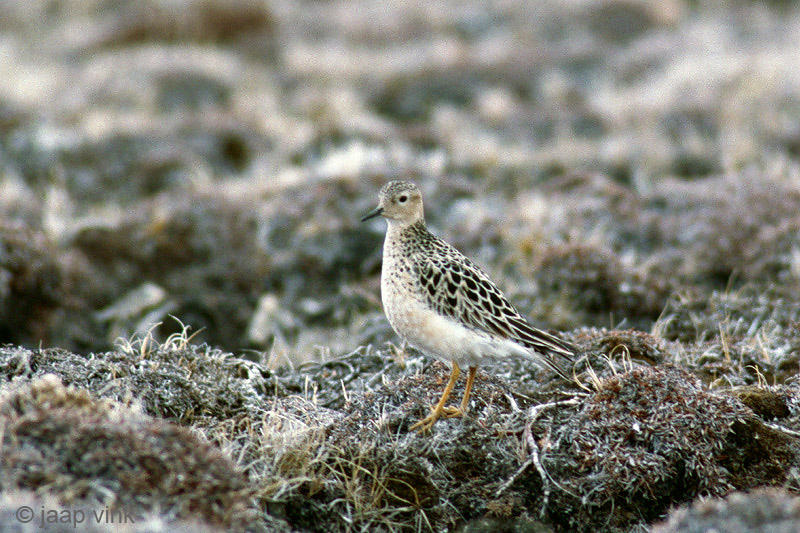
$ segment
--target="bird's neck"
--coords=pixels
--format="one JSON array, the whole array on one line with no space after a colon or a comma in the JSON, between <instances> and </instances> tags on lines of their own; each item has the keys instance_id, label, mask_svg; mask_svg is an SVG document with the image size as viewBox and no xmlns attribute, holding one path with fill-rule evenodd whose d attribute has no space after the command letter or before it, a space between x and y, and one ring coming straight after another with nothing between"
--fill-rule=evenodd
<instances>
[{"instance_id":1,"label":"bird's neck","mask_svg":"<svg viewBox=\"0 0 800 533\"><path fill-rule=\"evenodd\" d=\"M388 222L387 235L386 233L387 239L391 239L393 240L402 236L409 235L419 235L428 233L424 219L420 219L412 223L401 223L389 219Z\"/></svg>"}]
</instances>

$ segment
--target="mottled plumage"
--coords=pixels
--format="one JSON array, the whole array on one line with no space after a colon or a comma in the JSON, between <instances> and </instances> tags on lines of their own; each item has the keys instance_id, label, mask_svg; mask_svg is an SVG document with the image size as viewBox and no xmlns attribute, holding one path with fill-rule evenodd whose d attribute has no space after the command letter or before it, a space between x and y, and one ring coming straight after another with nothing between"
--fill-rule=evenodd
<instances>
[{"instance_id":1,"label":"mottled plumage","mask_svg":"<svg viewBox=\"0 0 800 533\"><path fill-rule=\"evenodd\" d=\"M466 408L477 365L486 359L516 356L532 358L568 378L566 367L571 365L573 351L569 344L529 324L481 269L452 246L430 233L425 226L421 194L415 184L394 180L381 189L379 206L362 220L380 215L387 219L388 228L384 245L381 290L385 313L394 330L411 344L430 356L453 363L453 373L443 396L431 415L414 426L427 431L442 414L458 417ZM470 372L461 409L445 408L444 404L459 374L459 365L469 365Z\"/></svg>"}]
</instances>

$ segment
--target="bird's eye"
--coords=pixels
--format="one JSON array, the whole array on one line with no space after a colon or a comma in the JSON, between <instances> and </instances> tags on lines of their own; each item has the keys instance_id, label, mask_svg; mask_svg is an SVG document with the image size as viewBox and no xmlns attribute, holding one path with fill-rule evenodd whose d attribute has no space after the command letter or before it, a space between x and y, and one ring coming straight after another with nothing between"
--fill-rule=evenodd
<instances>
[{"instance_id":1,"label":"bird's eye","mask_svg":"<svg viewBox=\"0 0 800 533\"><path fill-rule=\"evenodd\" d=\"M404 203L407 201L408 197L405 195L401 195L398 199L398 200L400 203Z\"/></svg>"}]
</instances>

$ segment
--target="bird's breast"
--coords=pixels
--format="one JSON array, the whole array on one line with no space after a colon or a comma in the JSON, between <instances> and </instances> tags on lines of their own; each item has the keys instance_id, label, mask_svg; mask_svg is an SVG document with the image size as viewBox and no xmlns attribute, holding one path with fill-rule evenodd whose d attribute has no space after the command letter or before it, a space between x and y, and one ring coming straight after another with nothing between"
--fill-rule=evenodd
<instances>
[{"instance_id":1,"label":"bird's breast","mask_svg":"<svg viewBox=\"0 0 800 533\"><path fill-rule=\"evenodd\" d=\"M498 350L497 341L489 336L466 327L457 320L443 315L432 308L426 300L419 284L414 277L416 274L411 263L390 253L385 255L382 272L381 293L385 313L392 327L399 336L429 356L446 361L454 361L460 364L472 366L476 365L486 356ZM505 355L504 349L495 355Z\"/></svg>"}]
</instances>

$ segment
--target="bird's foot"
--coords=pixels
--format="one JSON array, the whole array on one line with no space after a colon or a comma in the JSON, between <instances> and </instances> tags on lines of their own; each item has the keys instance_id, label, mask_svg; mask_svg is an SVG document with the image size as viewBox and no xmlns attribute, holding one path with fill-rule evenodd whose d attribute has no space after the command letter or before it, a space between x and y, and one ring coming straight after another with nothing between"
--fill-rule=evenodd
<instances>
[{"instance_id":1,"label":"bird's foot","mask_svg":"<svg viewBox=\"0 0 800 533\"><path fill-rule=\"evenodd\" d=\"M441 417L448 418L463 416L464 411L457 407L431 406L431 413L411 426L409 430L419 430L420 433L425 433L429 431L437 420Z\"/></svg>"},{"instance_id":2,"label":"bird's foot","mask_svg":"<svg viewBox=\"0 0 800 533\"><path fill-rule=\"evenodd\" d=\"M459 417L464 415L464 411L458 407L450 406L442 408L442 416L448 418Z\"/></svg>"},{"instance_id":3,"label":"bird's foot","mask_svg":"<svg viewBox=\"0 0 800 533\"><path fill-rule=\"evenodd\" d=\"M417 430L422 434L427 433L432 427L438 418L438 416L434 416L434 413L431 414L415 423L410 427L410 431Z\"/></svg>"}]
</instances>

